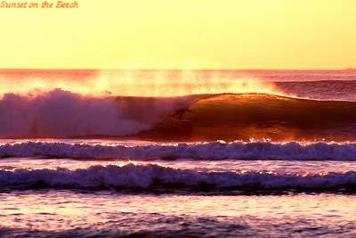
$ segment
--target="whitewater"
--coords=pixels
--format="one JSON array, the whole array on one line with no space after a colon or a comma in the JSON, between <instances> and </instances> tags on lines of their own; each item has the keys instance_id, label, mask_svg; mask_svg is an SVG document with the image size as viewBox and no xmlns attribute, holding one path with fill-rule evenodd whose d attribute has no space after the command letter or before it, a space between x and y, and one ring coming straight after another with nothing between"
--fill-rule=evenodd
<instances>
[{"instance_id":1,"label":"whitewater","mask_svg":"<svg viewBox=\"0 0 356 238\"><path fill-rule=\"evenodd\" d=\"M226 142L222 141L214 142L192 143L163 143L140 141L136 141L129 143L129 141L119 142L121 141L109 142L104 140L88 143L84 140L45 140L36 140L32 141L20 140L0 140L0 158L46 157L59 159L62 158L103 160L107 159L120 160L177 160L182 159L193 160L210 160L214 161L225 160L314 160L356 161L356 144L348 142L344 143L332 143L322 142L306 143L290 142L286 143L264 142Z\"/></svg>"}]
</instances>

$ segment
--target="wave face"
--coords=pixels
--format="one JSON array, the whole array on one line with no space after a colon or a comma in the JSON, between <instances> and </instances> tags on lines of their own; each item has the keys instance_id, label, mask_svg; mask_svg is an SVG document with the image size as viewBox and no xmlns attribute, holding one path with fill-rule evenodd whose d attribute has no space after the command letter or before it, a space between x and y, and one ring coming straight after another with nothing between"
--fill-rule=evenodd
<instances>
[{"instance_id":1,"label":"wave face","mask_svg":"<svg viewBox=\"0 0 356 238\"><path fill-rule=\"evenodd\" d=\"M279 96L262 94L227 94L225 95L208 96L195 101L186 109L162 121L146 134L147 138L153 137L156 139L165 138L169 138L181 140L217 140L221 139L230 141L238 139L247 140L251 138L260 139L268 138L274 140L280 141L303 140L326 140L331 141L335 140L339 141L352 140L356 139L356 102L332 101L324 101L310 100Z\"/></svg>"},{"instance_id":2,"label":"wave face","mask_svg":"<svg viewBox=\"0 0 356 238\"><path fill-rule=\"evenodd\" d=\"M111 145L89 144L77 144L54 142L56 143L36 142L12 143L0 145L0 158L11 158L15 157L19 158L32 157L63 158L80 159L109 159L132 160L176 160L180 159L193 160L210 160L214 161L219 160L325 160L348 161L356 161L356 144L348 143L344 144L328 143L323 143L301 144L294 142L284 144L265 142L252 142L248 143L240 142L233 142L229 143L219 142L187 144L188 143L170 144L158 144L138 145L134 146L128 145Z\"/></svg>"},{"instance_id":3,"label":"wave face","mask_svg":"<svg viewBox=\"0 0 356 238\"><path fill-rule=\"evenodd\" d=\"M137 190L150 192L161 191L187 191L191 192L208 191L245 191L251 190L255 192L259 190L263 191L276 190L290 190L311 191L347 189L354 191L356 184L356 172L336 173L332 173L321 175L302 175L274 174L263 172L248 172L244 173L224 172L198 172L191 170L183 170L163 167L156 165L137 165L129 164L122 167L112 165L104 167L102 166L95 166L85 169L71 170L59 168L54 170L47 169L43 169L4 171L0 171L0 185L2 189L9 189L14 188L29 189L38 187L51 188L88 189L107 189L130 190Z\"/></svg>"}]
</instances>

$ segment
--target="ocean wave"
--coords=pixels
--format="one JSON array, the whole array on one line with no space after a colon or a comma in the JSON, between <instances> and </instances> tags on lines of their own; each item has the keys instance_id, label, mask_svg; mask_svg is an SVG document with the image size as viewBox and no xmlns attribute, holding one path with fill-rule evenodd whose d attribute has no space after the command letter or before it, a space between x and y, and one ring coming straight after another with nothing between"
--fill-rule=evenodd
<instances>
[{"instance_id":1,"label":"ocean wave","mask_svg":"<svg viewBox=\"0 0 356 238\"><path fill-rule=\"evenodd\" d=\"M119 145L90 144L80 143L75 144L60 142L33 142L9 143L0 145L0 158L15 158L34 157L64 158L79 159L91 159L95 160L104 159L137 160L175 160L179 159L198 160L326 160L349 161L356 161L356 143L314 143L304 144L295 142L283 143L261 142L232 142L228 143L221 141L222 142L199 143L191 143L163 144L156 143L143 145Z\"/></svg>"},{"instance_id":2,"label":"ocean wave","mask_svg":"<svg viewBox=\"0 0 356 238\"><path fill-rule=\"evenodd\" d=\"M123 97L109 97L99 98L81 95L57 89L46 93L35 96L23 96L12 94L6 94L0 101L0 138L92 138L127 137L137 139L165 141L206 141L223 140L227 141L257 139L261 140L266 138L276 141L307 140L348 141L356 140L356 102L309 100L283 96L264 94L235 94L201 95L171 98Z\"/></svg>"},{"instance_id":3,"label":"ocean wave","mask_svg":"<svg viewBox=\"0 0 356 238\"><path fill-rule=\"evenodd\" d=\"M178 98L146 98L124 97L102 97L86 96L60 89L56 89L51 91L41 93L37 95L22 95L11 93L6 94L0 98L0 138L57 138L103 136L121 136L132 135L144 130L150 129L152 126L175 111L182 107L186 107L186 102L190 97Z\"/></svg>"},{"instance_id":4,"label":"ocean wave","mask_svg":"<svg viewBox=\"0 0 356 238\"><path fill-rule=\"evenodd\" d=\"M298 140L316 140L339 141L356 140L356 107L354 102L309 100L289 97L265 94L234 94L200 95L171 98L123 97L110 97L100 98L85 96L57 89L37 96L21 96L13 94L7 94L0 101L0 138L71 138L75 137L92 138L125 137L163 141L175 140L180 141L248 140L252 138L259 139L269 138L275 141Z\"/></svg>"},{"instance_id":5,"label":"ocean wave","mask_svg":"<svg viewBox=\"0 0 356 238\"><path fill-rule=\"evenodd\" d=\"M231 141L236 140L248 140L252 138L259 139L269 138L275 141L308 140L310 141L315 140L339 141L356 140L356 106L355 102L332 101L322 101L263 94L226 94L222 95L208 96L195 101L185 110L180 111L173 116L164 119L150 130L141 134L149 138L170 138L178 140L184 140L207 141L223 139Z\"/></svg>"},{"instance_id":6,"label":"ocean wave","mask_svg":"<svg viewBox=\"0 0 356 238\"><path fill-rule=\"evenodd\" d=\"M285 93L298 96L298 97L332 101L338 100L341 101L350 101L355 102L356 100L355 91L356 93L356 88L355 73L349 77L338 77L337 75L329 76L330 78L326 79L322 77L318 79L310 79L306 81L289 81L283 81L275 82L276 87Z\"/></svg>"},{"instance_id":7,"label":"ocean wave","mask_svg":"<svg viewBox=\"0 0 356 238\"><path fill-rule=\"evenodd\" d=\"M166 190L179 191L183 191L187 190L192 191L210 191L259 190L290 190L294 189L304 191L351 189L351 191L356 188L356 172L352 171L341 173L332 173L315 175L277 174L265 172L199 172L192 170L186 170L167 168L156 165L137 165L129 164L121 167L112 165L104 167L102 166L95 166L85 169L71 170L60 168L54 170L48 169L34 169L32 170L20 169L12 171L0 171L0 185L2 189L20 188L25 189L31 189L39 187L44 188L87 189L97 189L138 190L150 192Z\"/></svg>"}]
</instances>

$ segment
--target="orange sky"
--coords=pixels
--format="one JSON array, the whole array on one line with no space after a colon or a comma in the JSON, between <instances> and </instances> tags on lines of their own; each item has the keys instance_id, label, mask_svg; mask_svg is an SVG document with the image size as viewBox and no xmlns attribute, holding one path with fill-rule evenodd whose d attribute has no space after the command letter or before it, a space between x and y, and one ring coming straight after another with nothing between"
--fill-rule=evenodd
<instances>
[{"instance_id":1,"label":"orange sky","mask_svg":"<svg viewBox=\"0 0 356 238\"><path fill-rule=\"evenodd\" d=\"M208 68L259 68L272 69L339 68L356 67L356 1L352 0L219 0L96 0L79 0L80 5L79 9L0 9L1 34L0 41L0 68L88 68L92 69L153 68L181 68L185 69Z\"/></svg>"}]
</instances>

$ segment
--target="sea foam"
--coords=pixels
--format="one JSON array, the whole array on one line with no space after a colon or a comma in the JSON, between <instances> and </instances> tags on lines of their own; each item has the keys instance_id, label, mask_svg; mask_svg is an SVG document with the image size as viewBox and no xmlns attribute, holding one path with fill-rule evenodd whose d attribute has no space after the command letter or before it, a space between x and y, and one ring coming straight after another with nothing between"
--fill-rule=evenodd
<instances>
[{"instance_id":1,"label":"sea foam","mask_svg":"<svg viewBox=\"0 0 356 238\"><path fill-rule=\"evenodd\" d=\"M328 160L351 161L356 161L356 144L352 143L314 143L306 144L294 142L284 143L260 142L231 142L229 143L221 142L162 144L158 143L141 145L128 145L118 144L114 145L56 142L30 142L0 144L0 158L16 157L20 158L27 157L68 158L75 159L91 159L95 160L100 159L141 160L174 160L178 159L201 160Z\"/></svg>"},{"instance_id":2,"label":"sea foam","mask_svg":"<svg viewBox=\"0 0 356 238\"><path fill-rule=\"evenodd\" d=\"M176 190L202 191L203 190L222 190L226 191L241 190L288 190L293 189L310 191L311 190L330 190L335 191L335 189L355 189L356 183L356 172L351 171L343 173L333 173L313 175L279 174L264 172L246 172L242 173L234 172L199 172L192 170L185 170L162 167L157 165L137 165L129 164L121 167L112 165L104 167L102 166L95 166L84 169L71 170L58 168L53 170L49 169L20 169L12 171L0 171L0 185L2 189L20 188L31 189L38 187L77 189L132 189L145 191Z\"/></svg>"}]
</instances>

